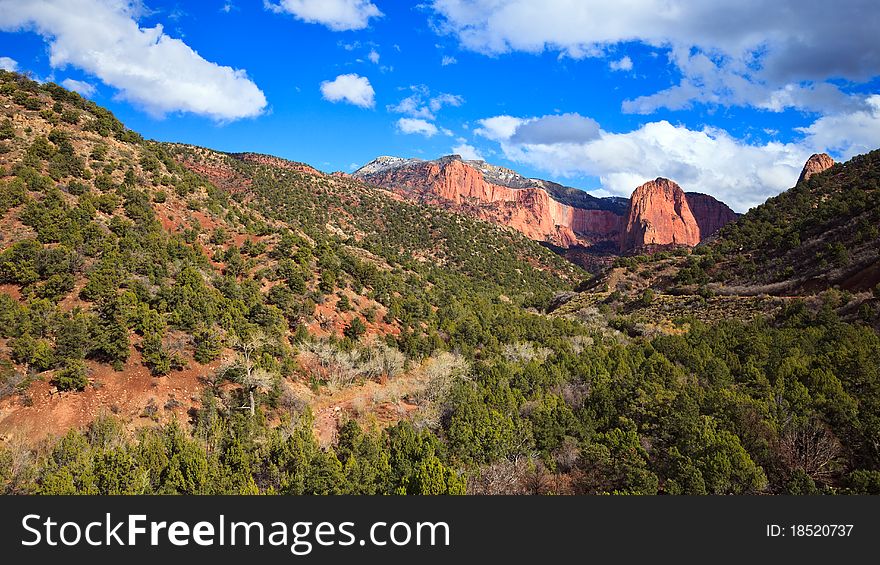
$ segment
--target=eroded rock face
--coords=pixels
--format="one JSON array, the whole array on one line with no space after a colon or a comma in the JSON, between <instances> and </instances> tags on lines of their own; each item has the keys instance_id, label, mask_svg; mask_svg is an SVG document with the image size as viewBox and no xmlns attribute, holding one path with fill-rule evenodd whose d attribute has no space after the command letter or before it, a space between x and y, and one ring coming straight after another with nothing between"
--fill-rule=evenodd
<instances>
[{"instance_id":1,"label":"eroded rock face","mask_svg":"<svg viewBox=\"0 0 880 565\"><path fill-rule=\"evenodd\" d=\"M631 197L629 211L622 231L620 249L622 253L643 247L651 246L680 245L695 246L701 241L700 228L691 210L685 193L676 183L664 178L657 178L638 187Z\"/></svg>"},{"instance_id":2,"label":"eroded rock face","mask_svg":"<svg viewBox=\"0 0 880 565\"><path fill-rule=\"evenodd\" d=\"M707 194L692 192L685 193L688 204L693 215L699 227L701 240L704 240L715 233L727 224L733 221L737 218L737 214L724 203Z\"/></svg>"},{"instance_id":3,"label":"eroded rock face","mask_svg":"<svg viewBox=\"0 0 880 565\"><path fill-rule=\"evenodd\" d=\"M821 153L819 154L813 154L806 162L797 182L799 183L808 180L811 176L825 171L834 165L834 161L827 153Z\"/></svg>"},{"instance_id":4,"label":"eroded rock face","mask_svg":"<svg viewBox=\"0 0 880 565\"><path fill-rule=\"evenodd\" d=\"M378 158L353 173L354 177L387 189L403 198L430 203L516 229L531 239L548 242L564 248L584 247L605 253L626 252L643 247L670 245L695 245L738 217L729 207L709 195L698 193L684 193L675 182L659 178L638 188L629 202L613 198L599 199L582 192L546 181L524 177L513 171L478 161L465 161L454 155L431 161L386 156Z\"/></svg>"},{"instance_id":5,"label":"eroded rock face","mask_svg":"<svg viewBox=\"0 0 880 565\"><path fill-rule=\"evenodd\" d=\"M354 176L368 182L437 204L449 206L482 219L514 228L533 240L545 241L564 247L587 245L604 240L618 239L622 216L612 210L578 208L555 201L545 189L537 187L514 188L490 182L485 172L453 155L433 161L417 161L386 157L380 158L356 172Z\"/></svg>"}]
</instances>

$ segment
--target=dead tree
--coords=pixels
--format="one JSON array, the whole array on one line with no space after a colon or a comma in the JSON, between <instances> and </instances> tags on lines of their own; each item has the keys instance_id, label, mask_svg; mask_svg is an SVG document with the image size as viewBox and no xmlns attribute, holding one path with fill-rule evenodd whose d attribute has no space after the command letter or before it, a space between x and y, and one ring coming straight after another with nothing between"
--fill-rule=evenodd
<instances>
[{"instance_id":1,"label":"dead tree","mask_svg":"<svg viewBox=\"0 0 880 565\"><path fill-rule=\"evenodd\" d=\"M232 346L237 354L235 361L225 369L225 373L235 382L241 385L248 395L248 404L241 406L240 409L248 410L252 418L255 414L255 391L269 391L273 383L272 375L266 370L256 365L256 358L261 348L265 345L267 340L263 334L258 333L246 338L233 338Z\"/></svg>"}]
</instances>

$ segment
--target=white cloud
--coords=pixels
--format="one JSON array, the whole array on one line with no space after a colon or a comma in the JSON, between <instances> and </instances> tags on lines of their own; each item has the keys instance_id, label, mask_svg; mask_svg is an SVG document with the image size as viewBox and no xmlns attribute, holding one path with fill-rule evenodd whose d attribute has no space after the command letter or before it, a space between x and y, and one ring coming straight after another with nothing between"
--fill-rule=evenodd
<instances>
[{"instance_id":1,"label":"white cloud","mask_svg":"<svg viewBox=\"0 0 880 565\"><path fill-rule=\"evenodd\" d=\"M157 115L180 111L206 116L219 121L232 120L260 115L266 107L265 95L247 76L244 71L207 61L185 43L164 33L162 25L144 29L138 25L136 8L122 0L45 0L38 2L23 0L5 0L0 11L0 29L7 31L33 30L49 42L50 65L54 68L63 68L69 65L82 69L119 91L119 96Z\"/></svg>"},{"instance_id":2,"label":"white cloud","mask_svg":"<svg viewBox=\"0 0 880 565\"><path fill-rule=\"evenodd\" d=\"M375 91L366 77L362 77L356 74L345 74L337 76L334 80L322 82L320 88L323 98L334 103L339 102L346 102L364 108L372 108L374 104Z\"/></svg>"},{"instance_id":3,"label":"white cloud","mask_svg":"<svg viewBox=\"0 0 880 565\"><path fill-rule=\"evenodd\" d=\"M843 110L819 117L809 126L795 129L800 137L787 143L775 141L753 143L735 138L721 128L705 127L695 130L663 120L647 123L632 131L617 133L603 130L595 121L577 114L567 114L538 117L517 117L504 115L478 120L474 134L498 143L506 159L528 165L556 176L586 175L599 177L606 193L628 197L636 187L648 180L661 176L675 180L686 190L708 193L720 199L738 211L744 211L793 186L805 161L813 153L828 152L841 161L880 147L880 93L866 97L865 107L854 110ZM769 130L768 135L779 133Z\"/></svg>"},{"instance_id":4,"label":"white cloud","mask_svg":"<svg viewBox=\"0 0 880 565\"><path fill-rule=\"evenodd\" d=\"M864 106L864 97L844 94L836 85L824 82L814 83L773 85L756 79L746 63L726 59L718 60L704 53L692 51L686 48L674 48L670 53L670 59L684 76L678 84L653 94L624 101L622 107L625 112L648 114L660 108L675 110L690 108L694 102L747 106L751 106L774 112L778 112L790 108L821 112L829 112L857 109Z\"/></svg>"},{"instance_id":5,"label":"white cloud","mask_svg":"<svg viewBox=\"0 0 880 565\"><path fill-rule=\"evenodd\" d=\"M638 99L626 106L627 110L647 113L659 107L682 108L693 102L728 105L753 105L770 109L785 107L816 110L822 100L833 98L843 105L830 108L837 112L852 102L829 79L864 81L880 75L880 43L876 39L878 15L876 0L837 0L829 14L829 4L820 1L780 0L770 3L760 0L627 0L622 4L596 0L433 0L432 7L439 16L438 31L456 36L463 48L488 54L522 51L527 52L558 51L570 57L605 56L614 45L635 42L672 51L671 63L683 74L680 83L654 97ZM791 88L789 95L771 99L771 93Z\"/></svg>"},{"instance_id":6,"label":"white cloud","mask_svg":"<svg viewBox=\"0 0 880 565\"><path fill-rule=\"evenodd\" d=\"M880 147L880 95L875 94L867 98L867 105L865 109L850 113L842 113L821 117L808 127L797 129L806 136L805 141L810 147L825 149L840 155L842 159L848 159L855 155L865 153Z\"/></svg>"},{"instance_id":7,"label":"white cloud","mask_svg":"<svg viewBox=\"0 0 880 565\"><path fill-rule=\"evenodd\" d=\"M428 100L428 106L433 112L437 112L444 106L460 107L464 100L463 96L445 93L442 93Z\"/></svg>"},{"instance_id":8,"label":"white cloud","mask_svg":"<svg viewBox=\"0 0 880 565\"><path fill-rule=\"evenodd\" d=\"M620 59L609 62L609 68L614 71L629 71L633 69L633 62L629 56L625 56Z\"/></svg>"},{"instance_id":9,"label":"white cloud","mask_svg":"<svg viewBox=\"0 0 880 565\"><path fill-rule=\"evenodd\" d=\"M4 57L0 57L0 69L8 71L17 71L19 66L17 61L11 58L3 56Z\"/></svg>"},{"instance_id":10,"label":"white cloud","mask_svg":"<svg viewBox=\"0 0 880 565\"><path fill-rule=\"evenodd\" d=\"M408 134L419 134L427 137L431 137L435 135L439 132L438 128L432 123L422 119L412 118L400 118L396 123L397 129L403 133Z\"/></svg>"},{"instance_id":11,"label":"white cloud","mask_svg":"<svg viewBox=\"0 0 880 565\"><path fill-rule=\"evenodd\" d=\"M61 82L61 86L78 93L85 97L89 97L93 95L96 90L95 86L87 82L77 80L68 78Z\"/></svg>"},{"instance_id":12,"label":"white cloud","mask_svg":"<svg viewBox=\"0 0 880 565\"><path fill-rule=\"evenodd\" d=\"M368 54L368 58L372 63L377 64L378 64L380 59L380 55L375 49L371 49L370 53Z\"/></svg>"},{"instance_id":13,"label":"white cloud","mask_svg":"<svg viewBox=\"0 0 880 565\"><path fill-rule=\"evenodd\" d=\"M452 153L460 155L465 160L479 160L483 161L485 160L481 153L474 147L466 143L462 143L452 148Z\"/></svg>"},{"instance_id":14,"label":"white cloud","mask_svg":"<svg viewBox=\"0 0 880 565\"><path fill-rule=\"evenodd\" d=\"M441 60L441 66L447 66L455 64L458 62L456 58L452 56L444 55Z\"/></svg>"},{"instance_id":15,"label":"white cloud","mask_svg":"<svg viewBox=\"0 0 880 565\"><path fill-rule=\"evenodd\" d=\"M544 140L519 133L536 124L553 125L550 131L566 131L561 122L583 123L584 118L575 114L538 118L521 118L501 116L480 120L476 134L498 142L505 158L561 177L583 175L599 177L604 190L611 194L627 197L637 186L660 175L678 182L685 190L709 193L725 202L736 210L743 211L792 186L808 156L814 152L833 150L843 159L880 145L880 95L869 98L873 110L821 118L803 131L804 139L786 144L775 142L752 144L734 138L724 130L709 127L693 130L664 121L651 122L629 132L613 133L598 129L594 138L581 140L548 137ZM841 132L852 132L855 127L861 133L843 145L837 145Z\"/></svg>"},{"instance_id":16,"label":"white cloud","mask_svg":"<svg viewBox=\"0 0 880 565\"><path fill-rule=\"evenodd\" d=\"M391 112L430 119L435 117L423 103L422 99L416 95L412 95L402 99L397 105L388 105L387 110Z\"/></svg>"},{"instance_id":17,"label":"white cloud","mask_svg":"<svg viewBox=\"0 0 880 565\"><path fill-rule=\"evenodd\" d=\"M277 4L264 0L266 8L277 13L289 13L303 22L321 24L334 31L360 30L367 27L371 18L378 18L384 14L369 0L282 0Z\"/></svg>"},{"instance_id":18,"label":"white cloud","mask_svg":"<svg viewBox=\"0 0 880 565\"><path fill-rule=\"evenodd\" d=\"M421 118L427 120L431 120L435 119L437 113L445 106L460 107L464 102L463 96L446 93L442 93L432 96L429 88L424 85L415 85L408 88L414 93L403 99L397 104L388 106L387 110L391 112L407 115L414 118Z\"/></svg>"},{"instance_id":19,"label":"white cloud","mask_svg":"<svg viewBox=\"0 0 880 565\"><path fill-rule=\"evenodd\" d=\"M503 115L484 119L478 121L480 127L474 130L475 134L494 141L504 141L508 140L515 134L518 127L528 120L507 115Z\"/></svg>"}]
</instances>

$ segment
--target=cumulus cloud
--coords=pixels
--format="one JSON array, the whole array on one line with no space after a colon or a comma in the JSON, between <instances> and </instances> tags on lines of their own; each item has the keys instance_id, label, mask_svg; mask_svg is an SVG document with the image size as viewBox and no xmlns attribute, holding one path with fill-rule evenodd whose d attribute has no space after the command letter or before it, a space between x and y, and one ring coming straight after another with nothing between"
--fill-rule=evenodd
<instances>
[{"instance_id":1,"label":"cumulus cloud","mask_svg":"<svg viewBox=\"0 0 880 565\"><path fill-rule=\"evenodd\" d=\"M505 158L561 177L583 175L599 177L605 192L620 196L629 196L636 187L648 180L661 176L675 180L686 190L708 193L719 198L738 211L743 211L792 186L808 156L815 152L830 150L843 159L880 145L880 95L869 98L869 109L849 114L844 113L823 117L801 131L803 139L788 143L773 142L754 144L738 140L722 129L707 127L697 130L663 121L650 122L630 132L614 133L586 126L593 120L574 114L534 118L496 116L479 121L475 134L497 142ZM848 142L840 146L841 132L848 132ZM581 137L566 134L581 131L588 133Z\"/></svg>"},{"instance_id":2,"label":"cumulus cloud","mask_svg":"<svg viewBox=\"0 0 880 565\"><path fill-rule=\"evenodd\" d=\"M757 79L748 64L727 59L717 60L701 52L694 52L686 48L673 48L668 56L681 72L683 76L679 84L652 94L624 101L622 105L623 112L649 114L660 108L675 110L690 108L696 102L711 104L749 106L777 112L790 108L819 112L851 111L863 107L865 103L862 96L844 94L836 85L825 82L791 83L775 86L765 81Z\"/></svg>"},{"instance_id":3,"label":"cumulus cloud","mask_svg":"<svg viewBox=\"0 0 880 565\"><path fill-rule=\"evenodd\" d=\"M441 66L447 66L456 64L458 62L456 58L452 56L446 55L444 55L441 60Z\"/></svg>"},{"instance_id":4,"label":"cumulus cloud","mask_svg":"<svg viewBox=\"0 0 880 565\"><path fill-rule=\"evenodd\" d=\"M445 106L459 107L465 100L459 95L445 93L441 93L432 96L430 89L424 85L415 85L408 87L413 93L403 99L397 104L388 106L387 110L391 112L407 115L411 117L429 120L435 119L437 113Z\"/></svg>"},{"instance_id":5,"label":"cumulus cloud","mask_svg":"<svg viewBox=\"0 0 880 565\"><path fill-rule=\"evenodd\" d=\"M35 31L49 43L50 64L54 68L63 68L69 65L82 69L119 91L119 96L145 109L156 116L170 112L189 112L221 121L232 120L260 115L266 106L265 95L244 72L206 60L185 43L166 34L161 25L145 29L138 25L134 8L124 0L5 0L0 11L0 31Z\"/></svg>"},{"instance_id":6,"label":"cumulus cloud","mask_svg":"<svg viewBox=\"0 0 880 565\"><path fill-rule=\"evenodd\" d=\"M86 97L92 96L96 90L95 86L90 83L69 78L67 78L61 82L61 86L78 93Z\"/></svg>"},{"instance_id":7,"label":"cumulus cloud","mask_svg":"<svg viewBox=\"0 0 880 565\"><path fill-rule=\"evenodd\" d=\"M846 103L846 97L828 79L865 81L880 74L880 42L876 41L876 31L880 26L880 12L876 8L876 0L838 0L831 9L827 2L796 0L719 0L711 3L700 0L627 0L625 7L600 0L433 0L432 7L438 16L437 29L457 37L462 47L491 55L513 51L540 52L553 49L571 57L604 56L612 46L633 42L672 50L671 61L683 75L679 84L653 98L638 100L627 106L630 111L648 112L662 106L680 108L692 101L729 105L738 104L816 109L815 95L829 96ZM787 96L770 101L770 94L788 88L795 89ZM844 109L835 105L831 111Z\"/></svg>"},{"instance_id":8,"label":"cumulus cloud","mask_svg":"<svg viewBox=\"0 0 880 565\"><path fill-rule=\"evenodd\" d=\"M528 121L519 125L510 139L513 143L522 144L583 143L597 138L600 134L600 125L594 120L575 113L568 113L560 115L550 115Z\"/></svg>"},{"instance_id":9,"label":"cumulus cloud","mask_svg":"<svg viewBox=\"0 0 880 565\"><path fill-rule=\"evenodd\" d=\"M454 135L450 130L440 127L432 123L436 118L437 113L445 107L449 106L458 107L465 101L461 96L447 93L439 93L434 96L426 85L414 85L409 87L412 94L402 99L399 103L387 106L389 112L401 114L408 116L397 120L396 125L397 129L404 133L417 133L430 137L439 133L450 136Z\"/></svg>"},{"instance_id":10,"label":"cumulus cloud","mask_svg":"<svg viewBox=\"0 0 880 565\"><path fill-rule=\"evenodd\" d=\"M478 121L480 127L474 130L475 134L486 138L493 141L506 141L513 137L520 125L528 121L524 119L507 115L502 115L484 119Z\"/></svg>"},{"instance_id":11,"label":"cumulus cloud","mask_svg":"<svg viewBox=\"0 0 880 565\"><path fill-rule=\"evenodd\" d=\"M431 137L435 135L439 132L438 128L432 123L422 119L414 118L399 118L396 123L397 129L401 132L407 134L419 134L427 137Z\"/></svg>"},{"instance_id":12,"label":"cumulus cloud","mask_svg":"<svg viewBox=\"0 0 880 565\"><path fill-rule=\"evenodd\" d=\"M850 113L840 113L821 117L808 127L797 129L805 135L805 143L814 148L824 148L838 155L843 159L848 159L855 155L865 153L880 147L880 95L872 95L867 98L866 107L862 110Z\"/></svg>"},{"instance_id":13,"label":"cumulus cloud","mask_svg":"<svg viewBox=\"0 0 880 565\"><path fill-rule=\"evenodd\" d=\"M265 0L265 6L270 10L277 13L287 13L304 22L321 24L334 31L360 30L367 27L371 18L377 18L383 15L376 5L368 0L282 0L277 4Z\"/></svg>"},{"instance_id":14,"label":"cumulus cloud","mask_svg":"<svg viewBox=\"0 0 880 565\"><path fill-rule=\"evenodd\" d=\"M375 49L371 49L371 50L367 56L370 61L375 64L378 64L380 59L380 55Z\"/></svg>"},{"instance_id":15,"label":"cumulus cloud","mask_svg":"<svg viewBox=\"0 0 880 565\"><path fill-rule=\"evenodd\" d=\"M8 71L17 71L19 66L17 61L11 58L3 56L4 57L0 57L0 69Z\"/></svg>"},{"instance_id":16,"label":"cumulus cloud","mask_svg":"<svg viewBox=\"0 0 880 565\"><path fill-rule=\"evenodd\" d=\"M609 68L614 71L629 71L633 69L633 62L629 56L625 56L618 60L614 60L609 63Z\"/></svg>"},{"instance_id":17,"label":"cumulus cloud","mask_svg":"<svg viewBox=\"0 0 880 565\"><path fill-rule=\"evenodd\" d=\"M465 160L478 160L483 161L485 160L481 153L473 146L466 143L462 143L452 148L452 153L460 155Z\"/></svg>"},{"instance_id":18,"label":"cumulus cloud","mask_svg":"<svg viewBox=\"0 0 880 565\"><path fill-rule=\"evenodd\" d=\"M333 81L325 81L321 83L320 88L323 98L331 102L344 102L365 108L372 108L375 103L375 92L368 79L355 74L346 74L337 76Z\"/></svg>"}]
</instances>

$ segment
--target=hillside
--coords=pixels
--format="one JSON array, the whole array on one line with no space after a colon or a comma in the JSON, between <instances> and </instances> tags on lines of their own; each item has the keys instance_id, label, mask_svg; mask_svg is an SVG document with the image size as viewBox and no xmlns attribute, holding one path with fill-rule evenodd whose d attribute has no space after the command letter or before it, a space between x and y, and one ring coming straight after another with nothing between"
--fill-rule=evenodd
<instances>
[{"instance_id":1,"label":"hillside","mask_svg":"<svg viewBox=\"0 0 880 565\"><path fill-rule=\"evenodd\" d=\"M166 149L176 160L232 193L234 199L240 200L312 238L317 230L327 232L334 238L380 256L394 265L407 264L408 269L419 263L423 270L438 268L468 277L466 284L477 284L488 290L490 284L513 294L528 294L540 289L543 293L577 281L583 272L516 232L437 209L406 202L384 191L378 191L355 179L290 168L295 165L277 158L256 160L251 156L224 154L205 149L169 144Z\"/></svg>"},{"instance_id":2,"label":"hillside","mask_svg":"<svg viewBox=\"0 0 880 565\"><path fill-rule=\"evenodd\" d=\"M199 147L142 140L101 107L55 85L1 72L0 94L0 493L22 494L637 494L880 493L880 366L880 337L867 324L841 321L833 307L803 303L791 297L713 296L706 284L680 280L680 272L696 277L723 242L617 259L608 274L595 279L518 231L296 162L256 153L229 154Z\"/></svg>"},{"instance_id":3,"label":"hillside","mask_svg":"<svg viewBox=\"0 0 880 565\"><path fill-rule=\"evenodd\" d=\"M745 312L771 314L781 305L798 299L806 299L814 309L830 308L842 317L880 327L880 183L880 151L874 151L837 165L826 155L815 155L808 160L796 186L772 198L725 226L711 240L689 252L685 249L620 259L584 287L587 292L581 296L570 295L559 313L571 313L594 307L615 292L633 299L631 313L655 323L680 317L690 308L690 314L706 321L712 318L743 318ZM638 300L644 292L658 293L656 303L638 308ZM712 301L729 303L729 307L717 309L710 306Z\"/></svg>"},{"instance_id":4,"label":"hillside","mask_svg":"<svg viewBox=\"0 0 880 565\"><path fill-rule=\"evenodd\" d=\"M823 172L808 175L794 187L750 211L720 232L718 240L711 246L719 264L712 272L712 279L730 286L767 286L768 292L811 293L833 286L854 292L871 291L880 281L880 156L880 151L855 157L846 163L832 166Z\"/></svg>"},{"instance_id":5,"label":"hillside","mask_svg":"<svg viewBox=\"0 0 880 565\"><path fill-rule=\"evenodd\" d=\"M474 304L494 301L511 310L545 301L556 290L575 284L582 276L574 266L517 233L493 225L406 203L349 179L326 177L305 165L253 154L227 155L206 150L149 143L122 126L109 112L53 84L41 85L10 73L2 74L3 115L0 268L1 355L6 356L0 408L0 434L30 430L39 436L86 423L103 409L137 420L185 415L220 364L235 355L233 344L260 333L280 340L269 365L291 378L299 358L291 345L306 337L343 339L343 334L384 338L410 355L426 355L446 340L451 348L458 338L443 320L452 296L470 316L486 314ZM55 390L85 390L81 394L56 396Z\"/></svg>"}]
</instances>

